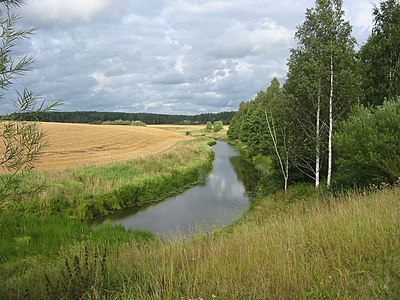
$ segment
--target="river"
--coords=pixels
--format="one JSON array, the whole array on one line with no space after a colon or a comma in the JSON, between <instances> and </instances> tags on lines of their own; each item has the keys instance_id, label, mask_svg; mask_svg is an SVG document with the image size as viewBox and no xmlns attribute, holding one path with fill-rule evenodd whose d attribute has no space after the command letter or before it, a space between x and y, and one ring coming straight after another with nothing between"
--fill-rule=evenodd
<instances>
[{"instance_id":1,"label":"river","mask_svg":"<svg viewBox=\"0 0 400 300\"><path fill-rule=\"evenodd\" d=\"M166 236L171 234L190 235L200 231L208 231L234 223L250 206L249 193L254 187L257 174L252 165L243 160L235 149L226 142L219 141L213 147L215 158L212 171L208 176L203 184L194 187L181 194L144 208L128 208L109 215L100 222L104 224L120 224L126 228L134 228L149 231L157 235Z\"/></svg>"}]
</instances>

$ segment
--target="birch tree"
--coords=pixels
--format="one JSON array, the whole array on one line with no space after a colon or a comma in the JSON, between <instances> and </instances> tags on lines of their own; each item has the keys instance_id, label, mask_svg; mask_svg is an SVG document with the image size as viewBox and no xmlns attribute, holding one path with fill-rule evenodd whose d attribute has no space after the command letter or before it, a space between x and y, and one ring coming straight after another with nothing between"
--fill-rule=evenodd
<instances>
[{"instance_id":1,"label":"birch tree","mask_svg":"<svg viewBox=\"0 0 400 300\"><path fill-rule=\"evenodd\" d=\"M278 129L273 115L267 108L264 112L270 136L276 155L284 181L284 189L286 193L288 187L289 171L290 154L288 142L288 137L286 131L286 127L282 126Z\"/></svg>"},{"instance_id":2,"label":"birch tree","mask_svg":"<svg viewBox=\"0 0 400 300\"><path fill-rule=\"evenodd\" d=\"M288 117L286 116L287 110L286 99L282 89L280 87L279 81L275 78L274 78L267 90L263 95L260 105L260 109L264 114L266 126L268 131L268 139L270 142L269 151L269 155L275 155L280 172L283 178L285 193L288 187L290 166L292 157L291 156L292 152L291 145L291 138L289 134Z\"/></svg>"},{"instance_id":3,"label":"birch tree","mask_svg":"<svg viewBox=\"0 0 400 300\"><path fill-rule=\"evenodd\" d=\"M355 54L354 50L355 40L351 36L351 25L344 20L344 14L341 0L317 0L314 8L307 9L304 23L298 27L296 34L297 47L291 50L291 56L288 63L289 69L287 82L285 88L292 99L291 108L294 116L297 120L298 134L298 144L304 143L304 148L299 153L298 166L300 171L314 180L316 189L320 187L321 170L325 169L327 173L326 180L329 187L332 178L333 152L333 135L336 121L343 117L358 97L358 80L355 74ZM314 163L309 159L314 157Z\"/></svg>"}]
</instances>

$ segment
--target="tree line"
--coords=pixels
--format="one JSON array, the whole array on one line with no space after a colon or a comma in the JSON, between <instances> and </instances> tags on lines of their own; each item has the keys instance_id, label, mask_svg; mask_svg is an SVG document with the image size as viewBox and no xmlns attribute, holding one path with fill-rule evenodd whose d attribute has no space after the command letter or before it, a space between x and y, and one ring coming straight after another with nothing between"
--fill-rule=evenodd
<instances>
[{"instance_id":1,"label":"tree line","mask_svg":"<svg viewBox=\"0 0 400 300\"><path fill-rule=\"evenodd\" d=\"M35 115L35 119L44 122L78 123L101 124L108 121L109 122L119 120L132 122L133 121L141 121L147 124L205 124L208 122L212 122L221 121L225 124L229 124L235 112L206 113L197 115L174 115L150 113L136 113L114 112L81 111L71 112L65 112L52 111L48 112L40 112ZM32 116L28 114L24 115L18 117L28 121Z\"/></svg>"},{"instance_id":2,"label":"tree line","mask_svg":"<svg viewBox=\"0 0 400 300\"><path fill-rule=\"evenodd\" d=\"M268 158L263 160L273 171L272 177L279 181L285 189L290 184L299 182L312 181L318 189L323 182L327 187L336 186L363 186L374 183L393 183L400 178L400 6L399 0L383 0L373 10L374 23L372 31L368 39L359 51L355 51L356 41L352 34L352 26L345 18L342 0L316 0L314 7L306 10L304 23L297 27L295 37L296 45L292 50L288 62L287 80L282 87L275 77L267 89L259 92L253 100L241 103L239 110L232 119L228 133L229 137L237 142L249 158L260 161L260 157Z\"/></svg>"}]
</instances>

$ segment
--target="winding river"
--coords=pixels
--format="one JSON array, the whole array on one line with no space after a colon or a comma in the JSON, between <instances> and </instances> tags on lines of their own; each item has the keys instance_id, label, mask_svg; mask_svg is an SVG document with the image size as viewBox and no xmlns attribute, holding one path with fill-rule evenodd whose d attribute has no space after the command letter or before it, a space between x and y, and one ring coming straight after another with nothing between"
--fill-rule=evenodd
<instances>
[{"instance_id":1,"label":"winding river","mask_svg":"<svg viewBox=\"0 0 400 300\"><path fill-rule=\"evenodd\" d=\"M145 208L132 208L122 210L108 216L100 222L104 224L120 224L127 228L133 228L147 230L157 235L166 236L171 234L190 235L200 231L210 231L230 224L237 220L249 207L249 192L253 189L256 182L256 172L251 165L241 158L236 150L226 142L219 141L213 147L215 158L212 171L208 176L203 184L192 188L181 194Z\"/></svg>"}]
</instances>

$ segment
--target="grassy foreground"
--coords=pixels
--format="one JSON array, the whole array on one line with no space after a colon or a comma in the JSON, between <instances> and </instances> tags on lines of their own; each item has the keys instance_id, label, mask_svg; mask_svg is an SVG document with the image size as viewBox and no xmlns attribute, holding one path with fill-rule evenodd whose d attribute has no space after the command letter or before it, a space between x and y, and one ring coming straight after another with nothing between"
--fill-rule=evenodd
<instances>
[{"instance_id":1,"label":"grassy foreground","mask_svg":"<svg viewBox=\"0 0 400 300\"><path fill-rule=\"evenodd\" d=\"M14 279L10 284L26 294L19 294L8 286L3 287L1 295L11 295L16 298L40 298L137 299L399 299L400 292L400 189L396 188L366 195L351 194L338 198L326 198L322 201L303 188L301 194L295 187L288 195L278 194L255 201L251 210L234 226L211 235L198 235L188 240L165 241L154 239L143 243L132 241L113 248L101 259L82 246L75 250L75 259L70 252L67 261L60 259L56 262L35 266L29 274Z\"/></svg>"}]
</instances>

